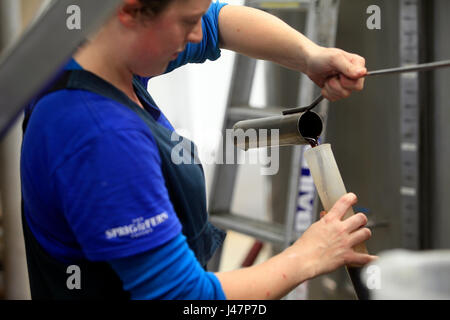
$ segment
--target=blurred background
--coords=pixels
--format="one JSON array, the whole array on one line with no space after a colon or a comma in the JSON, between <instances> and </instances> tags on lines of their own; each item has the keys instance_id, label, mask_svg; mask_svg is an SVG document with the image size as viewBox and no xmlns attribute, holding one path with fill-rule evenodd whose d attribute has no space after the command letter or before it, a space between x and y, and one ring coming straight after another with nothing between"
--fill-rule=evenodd
<instances>
[{"instance_id":1,"label":"blurred background","mask_svg":"<svg viewBox=\"0 0 450 320\"><path fill-rule=\"evenodd\" d=\"M356 193L359 199L356 210L367 214L374 235L367 245L372 254L399 248L420 251L450 248L450 217L446 212L450 204L448 193L450 186L450 125L450 68L420 74L413 88L405 88L408 80L399 75L367 78L365 90L345 100L330 104L327 113L326 136L323 141L331 144L347 190ZM368 70L385 69L406 63L403 53L413 47L418 63L450 59L450 42L448 42L450 2L446 0L416 0L414 36L406 33L403 19L405 0L340 0L337 24L336 47L365 56ZM235 58L235 53L224 50L219 61L183 67L169 74L151 80L148 88L157 103L177 130L195 142L204 165L209 194L217 166L209 160L217 156L220 143ZM0 143L0 180L1 201L0 224L0 299L29 299L29 293L20 217L20 194L19 161L21 132L19 122ZM291 147L280 148L280 170L276 176L269 177L260 175L259 165L243 164L238 172L231 206L233 212L264 221L284 223L286 207L286 178L291 175ZM299 103L300 83L299 75L268 62L258 61L251 92L250 105L255 108L264 108L268 106L293 107ZM18 39L23 31L49 1L31 0L0 0L0 49L4 49ZM230 270L240 267L256 244L260 244L254 263L259 263L284 248L230 229L219 262L219 270ZM313 299L354 299L353 290L343 269L310 281L290 298ZM278 16L300 31L305 31L306 13L300 10L270 9L268 11ZM367 7L377 5L381 13L381 29L369 29ZM316 219L320 204L314 205L312 196L309 211L311 222ZM227 3L241 5L245 1L229 0ZM20 78L12 80L20 84Z\"/></svg>"}]
</instances>

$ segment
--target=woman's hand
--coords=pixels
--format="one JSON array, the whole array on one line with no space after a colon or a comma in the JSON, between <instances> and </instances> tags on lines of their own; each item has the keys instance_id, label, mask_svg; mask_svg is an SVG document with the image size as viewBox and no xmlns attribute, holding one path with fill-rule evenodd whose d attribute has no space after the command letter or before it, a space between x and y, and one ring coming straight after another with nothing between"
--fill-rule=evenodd
<instances>
[{"instance_id":1,"label":"woman's hand","mask_svg":"<svg viewBox=\"0 0 450 320\"><path fill-rule=\"evenodd\" d=\"M343 221L341 220L349 208L357 202L357 197L350 193L338 200L331 210L319 220L315 223L287 250L307 253L307 255L310 259L313 277L330 272L344 265L362 266L376 259L375 256L355 252L352 247L365 241L371 237L371 232L368 228L363 228L367 222L367 218L364 214L359 213Z\"/></svg>"},{"instance_id":2,"label":"woman's hand","mask_svg":"<svg viewBox=\"0 0 450 320\"><path fill-rule=\"evenodd\" d=\"M322 88L322 93L325 98L331 101L336 101L343 98L347 98L353 91L361 91L364 86L364 78L361 78L366 75L367 71L365 67L365 59L358 55L349 53L339 49L333 48L326 48L314 45L309 47L306 62L306 73L312 81Z\"/></svg>"}]
</instances>

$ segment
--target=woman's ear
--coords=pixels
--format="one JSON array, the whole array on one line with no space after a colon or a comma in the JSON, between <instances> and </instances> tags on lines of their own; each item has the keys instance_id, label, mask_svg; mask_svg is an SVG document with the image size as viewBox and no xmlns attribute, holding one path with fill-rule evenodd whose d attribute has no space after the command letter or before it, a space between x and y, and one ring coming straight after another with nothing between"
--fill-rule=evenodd
<instances>
[{"instance_id":1,"label":"woman's ear","mask_svg":"<svg viewBox=\"0 0 450 320\"><path fill-rule=\"evenodd\" d=\"M124 26L128 27L132 27L136 25L138 21L140 9L142 8L142 5L139 0L124 0L123 4L118 8L117 12L117 16L119 20Z\"/></svg>"}]
</instances>

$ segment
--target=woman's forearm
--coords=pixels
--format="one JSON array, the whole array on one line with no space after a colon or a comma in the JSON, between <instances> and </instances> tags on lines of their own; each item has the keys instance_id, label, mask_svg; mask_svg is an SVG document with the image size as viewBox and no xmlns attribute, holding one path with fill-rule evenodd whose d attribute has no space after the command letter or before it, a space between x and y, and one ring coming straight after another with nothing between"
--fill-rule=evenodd
<instances>
[{"instance_id":1,"label":"woman's forearm","mask_svg":"<svg viewBox=\"0 0 450 320\"><path fill-rule=\"evenodd\" d=\"M301 283L313 277L314 273L313 259L305 254L288 248L283 252L260 264L250 267L233 271L216 273L224 291L227 299L236 300L249 299L253 300L274 299L280 299L286 295L297 286Z\"/></svg>"},{"instance_id":2,"label":"woman's forearm","mask_svg":"<svg viewBox=\"0 0 450 320\"><path fill-rule=\"evenodd\" d=\"M227 49L255 58L265 60L269 60L291 69L303 72L306 71L307 60L312 50L319 47L300 33L278 18L263 11L248 7L227 5L221 11L219 17L219 24L221 47Z\"/></svg>"},{"instance_id":3,"label":"woman's forearm","mask_svg":"<svg viewBox=\"0 0 450 320\"><path fill-rule=\"evenodd\" d=\"M299 284L314 277L331 272L344 265L362 266L377 259L375 256L358 253L353 250L354 246L367 240L372 236L370 230L364 227L367 222L367 217L360 213L353 216L343 221L343 217L349 208L355 204L357 200L355 194L347 194L339 199L328 214L310 226L302 236L292 245L278 255L259 265L235 271L217 273L216 275L220 281L227 299L280 299Z\"/></svg>"}]
</instances>

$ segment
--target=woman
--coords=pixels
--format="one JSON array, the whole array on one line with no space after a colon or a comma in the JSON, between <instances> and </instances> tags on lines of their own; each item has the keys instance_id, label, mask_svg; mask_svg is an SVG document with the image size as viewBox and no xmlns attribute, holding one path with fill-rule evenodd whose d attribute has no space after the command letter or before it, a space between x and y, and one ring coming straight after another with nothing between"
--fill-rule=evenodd
<instances>
[{"instance_id":1,"label":"woman","mask_svg":"<svg viewBox=\"0 0 450 320\"><path fill-rule=\"evenodd\" d=\"M332 101L348 96L354 90L363 90L364 58L339 50L319 47L275 17L254 9L217 3L206 0L125 0L115 15L90 42L80 49L66 66L63 73L53 86L36 99L26 117L21 167L23 202L23 219L32 297L62 299L83 298L182 299L279 299L301 282L348 264L364 265L375 258L353 252L351 247L370 238L370 231L363 227L368 220L361 213L343 222L341 218L349 207L357 201L352 193L340 199L326 217L316 223L293 245L280 254L259 265L240 270L213 274L204 270L205 265L224 238L224 233L211 225L207 220L204 178L201 166L171 163L170 156L174 143L170 138L173 128L146 90L148 79L186 64L215 60L220 56L220 48L230 49L256 58L271 60L284 66L305 73L320 86L325 97ZM76 266L80 272L81 284L70 277L69 266Z\"/></svg>"}]
</instances>

